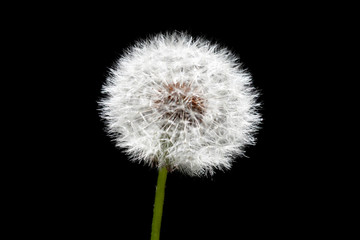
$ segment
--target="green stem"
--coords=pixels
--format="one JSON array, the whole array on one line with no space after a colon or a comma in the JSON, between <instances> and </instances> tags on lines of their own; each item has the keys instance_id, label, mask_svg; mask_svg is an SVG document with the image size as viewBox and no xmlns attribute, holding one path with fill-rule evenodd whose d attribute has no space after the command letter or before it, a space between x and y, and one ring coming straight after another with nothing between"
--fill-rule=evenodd
<instances>
[{"instance_id":1,"label":"green stem","mask_svg":"<svg viewBox=\"0 0 360 240\"><path fill-rule=\"evenodd\" d=\"M164 167L159 170L159 171L156 190L154 207L153 218L152 227L151 240L159 240L160 238L160 232L162 215L165 191L165 186L167 175L167 169Z\"/></svg>"}]
</instances>

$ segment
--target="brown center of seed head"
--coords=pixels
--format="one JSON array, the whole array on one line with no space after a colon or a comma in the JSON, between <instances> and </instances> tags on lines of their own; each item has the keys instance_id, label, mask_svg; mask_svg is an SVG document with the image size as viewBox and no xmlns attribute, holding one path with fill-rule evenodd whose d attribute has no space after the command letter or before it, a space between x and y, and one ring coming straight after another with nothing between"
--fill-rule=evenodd
<instances>
[{"instance_id":1,"label":"brown center of seed head","mask_svg":"<svg viewBox=\"0 0 360 240\"><path fill-rule=\"evenodd\" d=\"M181 120L186 121L191 125L202 122L202 117L204 113L204 100L195 93L191 87L191 86L184 83L173 83L171 84L166 84L162 89L158 90L159 94L159 98L154 102L156 107L161 113L164 117L170 120L175 121Z\"/></svg>"}]
</instances>

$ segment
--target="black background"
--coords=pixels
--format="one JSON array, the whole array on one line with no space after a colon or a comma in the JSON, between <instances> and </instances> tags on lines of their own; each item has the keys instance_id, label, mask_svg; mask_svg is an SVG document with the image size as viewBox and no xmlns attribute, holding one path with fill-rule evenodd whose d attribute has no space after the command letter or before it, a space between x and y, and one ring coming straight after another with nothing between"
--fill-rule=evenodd
<instances>
[{"instance_id":1,"label":"black background","mask_svg":"<svg viewBox=\"0 0 360 240\"><path fill-rule=\"evenodd\" d=\"M108 6L104 8L85 6L52 6L46 11L30 16L19 24L20 34L28 39L24 44L30 49L24 60L34 63L36 72L33 83L38 88L31 105L30 114L39 114L40 118L36 118L32 134L36 147L32 147L35 159L22 165L27 177L20 184L18 203L21 212L14 216L27 227L21 231L30 236L61 237L93 237L97 239L149 239L150 235L157 170L130 162L105 133L104 124L100 119L97 102L101 99L101 87L107 76L109 69L127 48L136 41L157 33L170 31L185 31L194 36L201 36L227 47L239 56L240 60L253 76L253 84L261 92L263 122L257 137L257 145L246 148L247 158L238 158L230 171L218 172L213 177L191 178L175 172L168 175L161 235L161 239L251 239L266 237L287 238L313 236L329 230L323 223L324 218L330 217L326 202L321 196L326 189L324 181L317 176L320 164L312 161L308 154L313 139L309 138L307 142L302 141L307 135L303 123L309 121L304 113L310 114L303 106L306 99L297 97L309 82L304 65L297 64L311 58L307 53L307 45L313 41L313 30L305 21L314 13L289 8L286 13L274 5L258 8L243 6L238 7L226 5L215 10L195 9L191 6L164 11L159 7L156 11L141 5L142 12L134 7Z\"/></svg>"}]
</instances>

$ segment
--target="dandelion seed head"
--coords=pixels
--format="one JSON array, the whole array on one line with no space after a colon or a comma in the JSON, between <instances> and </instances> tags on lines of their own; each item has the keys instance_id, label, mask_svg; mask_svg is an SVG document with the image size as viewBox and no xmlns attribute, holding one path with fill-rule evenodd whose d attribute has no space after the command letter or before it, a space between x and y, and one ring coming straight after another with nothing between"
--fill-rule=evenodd
<instances>
[{"instance_id":1,"label":"dandelion seed head","mask_svg":"<svg viewBox=\"0 0 360 240\"><path fill-rule=\"evenodd\" d=\"M109 134L115 139L117 146L126 151L133 161L140 162L161 168L165 166L172 170L180 171L186 174L200 176L214 173L216 169L229 169L235 157L239 155L244 155L244 147L255 143L255 134L261 121L257 103L258 94L252 86L250 74L242 69L237 58L228 50L201 38L194 38L184 33L172 33L170 34L159 34L146 40L138 42L123 55L116 63L103 87L104 98L100 102L102 118L105 120Z\"/></svg>"}]
</instances>

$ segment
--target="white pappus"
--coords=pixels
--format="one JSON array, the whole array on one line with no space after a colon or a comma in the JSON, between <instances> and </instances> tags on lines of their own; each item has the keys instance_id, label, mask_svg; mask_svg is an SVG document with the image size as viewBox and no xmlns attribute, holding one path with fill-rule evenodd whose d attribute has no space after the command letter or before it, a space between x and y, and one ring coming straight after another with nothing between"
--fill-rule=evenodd
<instances>
[{"instance_id":1,"label":"white pappus","mask_svg":"<svg viewBox=\"0 0 360 240\"><path fill-rule=\"evenodd\" d=\"M252 86L250 74L243 69L239 63L237 57L228 50L201 38L194 38L185 33L177 33L157 34L146 40L138 42L133 46L119 59L111 70L103 89L104 98L100 101L101 116L106 122L107 130L116 142L117 146L126 151L133 161L142 162L159 168L166 167L171 171L177 170L192 176L200 176L214 173L214 169L229 169L233 160L236 156L244 154L244 147L255 143L254 135L258 128L261 121L261 117L258 110L259 104L257 100L258 94Z\"/></svg>"}]
</instances>

